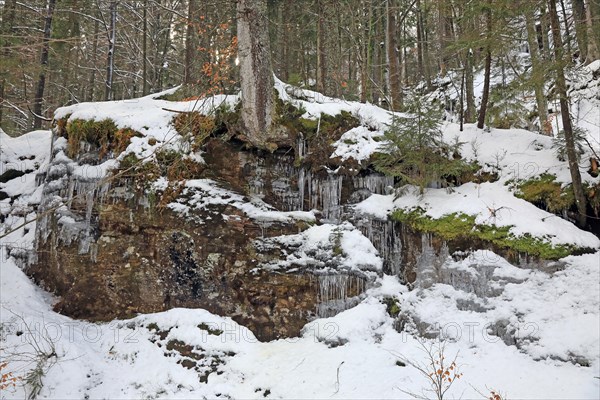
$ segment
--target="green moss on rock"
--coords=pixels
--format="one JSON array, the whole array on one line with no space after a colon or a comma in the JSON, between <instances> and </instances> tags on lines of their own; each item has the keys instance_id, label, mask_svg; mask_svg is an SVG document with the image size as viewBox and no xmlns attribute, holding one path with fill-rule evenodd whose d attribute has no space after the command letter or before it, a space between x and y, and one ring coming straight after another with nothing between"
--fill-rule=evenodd
<instances>
[{"instance_id":1,"label":"green moss on rock","mask_svg":"<svg viewBox=\"0 0 600 400\"><path fill-rule=\"evenodd\" d=\"M470 240L479 240L490 243L498 247L530 255L549 260L556 260L580 251L573 245L556 245L552 244L549 237L535 237L528 234L517 236L510 232L511 226L502 226L475 224L475 217L461 213L456 213L445 215L438 219L434 219L426 215L422 208L417 208L409 211L401 209L394 211L390 217L394 220L406 224L416 231L434 234L445 240L465 239Z\"/></svg>"},{"instance_id":2,"label":"green moss on rock","mask_svg":"<svg viewBox=\"0 0 600 400\"><path fill-rule=\"evenodd\" d=\"M551 174L543 174L538 177L518 183L518 189L514 195L536 205L543 205L549 212L556 213L571 208L575 203L573 191L571 186L563 188L561 184L555 181L556 177Z\"/></svg>"},{"instance_id":3,"label":"green moss on rock","mask_svg":"<svg viewBox=\"0 0 600 400\"><path fill-rule=\"evenodd\" d=\"M72 158L76 157L79 154L81 142L85 142L95 146L98 150L99 158L101 159L110 152L117 155L124 151L129 144L132 137L141 136L138 132L130 128L118 129L114 121L110 119L97 120L85 120L81 119L69 120L68 116L56 122L57 135L67 138L67 155Z\"/></svg>"}]
</instances>

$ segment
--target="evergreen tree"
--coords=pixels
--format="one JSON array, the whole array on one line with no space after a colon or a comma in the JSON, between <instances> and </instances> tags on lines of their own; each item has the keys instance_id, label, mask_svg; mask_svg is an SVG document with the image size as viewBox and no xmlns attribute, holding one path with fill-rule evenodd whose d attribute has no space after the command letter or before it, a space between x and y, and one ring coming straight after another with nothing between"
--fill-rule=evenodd
<instances>
[{"instance_id":1,"label":"evergreen tree","mask_svg":"<svg viewBox=\"0 0 600 400\"><path fill-rule=\"evenodd\" d=\"M442 111L438 104L428 101L424 96L416 95L408 105L408 115L404 117L395 116L391 125L384 135L385 143L374 164L377 171L399 178L401 182L412 184L419 187L420 193L424 193L425 188L432 183L436 183L449 175L456 168L455 161L448 157L448 146L444 143L440 127Z\"/></svg>"}]
</instances>

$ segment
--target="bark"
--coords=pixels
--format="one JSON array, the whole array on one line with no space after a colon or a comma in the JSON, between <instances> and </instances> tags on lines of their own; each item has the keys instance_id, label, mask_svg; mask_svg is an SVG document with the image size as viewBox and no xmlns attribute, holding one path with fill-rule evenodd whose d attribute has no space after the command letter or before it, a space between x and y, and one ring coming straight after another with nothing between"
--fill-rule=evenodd
<instances>
[{"instance_id":1,"label":"bark","mask_svg":"<svg viewBox=\"0 0 600 400\"><path fill-rule=\"evenodd\" d=\"M448 56L447 47L450 40L451 23L451 18L449 15L449 2L446 0L438 0L438 38L440 49L439 60L440 70L440 74L443 78L446 74L448 66Z\"/></svg>"},{"instance_id":2,"label":"bark","mask_svg":"<svg viewBox=\"0 0 600 400\"><path fill-rule=\"evenodd\" d=\"M567 157L578 214L578 222L581 227L585 227L586 223L586 199L583 188L581 176L580 174L573 128L570 116L569 105L565 76L564 75L564 57L562 49L562 41L555 0L548 0L551 27L554 44L554 48L556 79L556 86L560 100L561 116L563 126Z\"/></svg>"},{"instance_id":3,"label":"bark","mask_svg":"<svg viewBox=\"0 0 600 400\"><path fill-rule=\"evenodd\" d=\"M569 60L573 53L572 51L571 44L571 30L565 7L564 0L559 0L561 8L561 10L563 18L565 34L565 39L567 51L567 53L569 56Z\"/></svg>"},{"instance_id":4,"label":"bark","mask_svg":"<svg viewBox=\"0 0 600 400\"><path fill-rule=\"evenodd\" d=\"M550 53L550 49L548 33L550 30L548 20L548 14L546 11L545 7L542 6L540 13L540 29L538 33L540 37L539 40L541 43L541 59L551 59Z\"/></svg>"},{"instance_id":5,"label":"bark","mask_svg":"<svg viewBox=\"0 0 600 400\"><path fill-rule=\"evenodd\" d=\"M143 12L142 43L142 78L143 82L142 91L144 97L149 93L148 82L148 72L147 68L148 64L147 57L148 59L147 48L147 38L148 34L147 23L147 13L148 1L144 0L143 5Z\"/></svg>"},{"instance_id":6,"label":"bark","mask_svg":"<svg viewBox=\"0 0 600 400\"><path fill-rule=\"evenodd\" d=\"M579 59L584 63L587 59L587 33L586 18L584 0L573 0L573 14L575 27L576 37L580 54Z\"/></svg>"},{"instance_id":7,"label":"bark","mask_svg":"<svg viewBox=\"0 0 600 400\"><path fill-rule=\"evenodd\" d=\"M6 59L10 58L10 52L9 48L11 43L10 37L14 32L14 28L13 26L15 17L16 5L16 0L9 0L4 4L3 17L3 22L0 28L0 31L4 37L3 42L2 57ZM5 98L6 75L8 71L0 70L1 79L0 80L0 126L2 126L3 120L3 111L4 107L2 104Z\"/></svg>"},{"instance_id":8,"label":"bark","mask_svg":"<svg viewBox=\"0 0 600 400\"><path fill-rule=\"evenodd\" d=\"M401 110L402 104L400 82L400 67L397 52L397 43L396 39L397 35L396 28L396 17L392 3L391 5L392 0L387 0L386 5L387 22L386 31L386 50L388 69L388 82L389 88L390 110L397 111Z\"/></svg>"},{"instance_id":9,"label":"bark","mask_svg":"<svg viewBox=\"0 0 600 400\"><path fill-rule=\"evenodd\" d=\"M326 85L325 84L327 74L326 51L325 28L324 7L323 0L317 0L317 11L318 15L317 28L317 60L316 83L316 87L317 91L324 93Z\"/></svg>"},{"instance_id":10,"label":"bark","mask_svg":"<svg viewBox=\"0 0 600 400\"><path fill-rule=\"evenodd\" d=\"M370 85L369 78L369 68L370 52L371 32L372 6L369 1L369 4L362 4L366 9L361 10L367 14L367 20L362 29L361 46L360 75L360 82L361 86L360 95L360 101L365 104L369 96Z\"/></svg>"},{"instance_id":11,"label":"bark","mask_svg":"<svg viewBox=\"0 0 600 400\"><path fill-rule=\"evenodd\" d=\"M93 68L91 68L90 76L89 81L89 89L87 101L94 101L95 90L96 78L96 70L95 66L97 61L97 53L99 30L99 21L97 18L94 23L94 33L92 47L92 52Z\"/></svg>"},{"instance_id":12,"label":"bark","mask_svg":"<svg viewBox=\"0 0 600 400\"><path fill-rule=\"evenodd\" d=\"M478 118L477 126L479 129L483 129L486 115L489 97L490 87L491 63L491 46L489 42L491 39L491 24L492 26L491 18L492 18L490 9L486 13L487 37L485 60L484 77L484 86L482 96L481 105Z\"/></svg>"},{"instance_id":13,"label":"bark","mask_svg":"<svg viewBox=\"0 0 600 400\"><path fill-rule=\"evenodd\" d=\"M49 57L49 43L51 35L52 22L56 0L48 0L44 25L43 42L40 59L40 63L41 69L36 87L36 92L33 106L34 120L33 129L40 129L42 124L42 119L40 118L42 114L42 106L45 88L46 77L46 73Z\"/></svg>"},{"instance_id":14,"label":"bark","mask_svg":"<svg viewBox=\"0 0 600 400\"><path fill-rule=\"evenodd\" d=\"M474 87L473 60L473 54L472 49L469 48L466 52L465 73L465 93L466 99L465 122L468 123L474 123L475 121L476 108L475 104Z\"/></svg>"},{"instance_id":15,"label":"bark","mask_svg":"<svg viewBox=\"0 0 600 400\"><path fill-rule=\"evenodd\" d=\"M595 60L600 59L600 50L599 52L600 44L600 38L595 34L594 29L594 24L598 24L598 22L594 22L592 11L592 3L588 0L585 8L586 14L586 22L588 43L586 64Z\"/></svg>"},{"instance_id":16,"label":"bark","mask_svg":"<svg viewBox=\"0 0 600 400\"><path fill-rule=\"evenodd\" d=\"M259 148L268 148L273 135L273 124L274 101L273 91L274 83L270 58L267 12L267 0L237 0L237 20L238 50L240 65L240 75L242 108L241 113L242 121L248 141Z\"/></svg>"},{"instance_id":17,"label":"bark","mask_svg":"<svg viewBox=\"0 0 600 400\"><path fill-rule=\"evenodd\" d=\"M117 6L117 1L111 1L110 6L110 20L107 34L108 36L108 46L107 61L104 99L107 101L112 100L114 95L113 87L114 67L114 61L116 38L116 28Z\"/></svg>"},{"instance_id":18,"label":"bark","mask_svg":"<svg viewBox=\"0 0 600 400\"><path fill-rule=\"evenodd\" d=\"M184 70L184 84L189 84L194 83L195 80L193 70L194 58L196 51L195 31L196 15L197 9L196 4L196 0L188 0L187 26L186 27L185 53Z\"/></svg>"},{"instance_id":19,"label":"bark","mask_svg":"<svg viewBox=\"0 0 600 400\"><path fill-rule=\"evenodd\" d=\"M416 31L417 61L417 66L418 76L420 80L424 77L423 54L423 38L420 2L421 1L417 0L416 5Z\"/></svg>"},{"instance_id":20,"label":"bark","mask_svg":"<svg viewBox=\"0 0 600 400\"><path fill-rule=\"evenodd\" d=\"M383 37L381 24L377 23L374 26L374 46L373 50L372 75L373 90L372 91L372 102L379 105L381 92L381 87L383 80L382 71L383 59L382 55L383 51L382 47ZM379 11L379 7L374 7L374 21L377 21L382 17Z\"/></svg>"},{"instance_id":21,"label":"bark","mask_svg":"<svg viewBox=\"0 0 600 400\"><path fill-rule=\"evenodd\" d=\"M544 71L539 55L539 50L536 37L535 24L533 10L529 9L526 12L526 24L528 44L532 66L531 77L531 81L534 88L539 119L540 121L540 133L552 135L551 127L548 121L547 108L547 103L544 91L544 86L545 82Z\"/></svg>"},{"instance_id":22,"label":"bark","mask_svg":"<svg viewBox=\"0 0 600 400\"><path fill-rule=\"evenodd\" d=\"M428 26L427 19L427 11L419 8L419 15L421 19L422 34L423 46L423 62L425 77L427 85L428 90L432 89L431 74L431 67L429 51L429 46L428 42L429 38L427 27Z\"/></svg>"}]
</instances>

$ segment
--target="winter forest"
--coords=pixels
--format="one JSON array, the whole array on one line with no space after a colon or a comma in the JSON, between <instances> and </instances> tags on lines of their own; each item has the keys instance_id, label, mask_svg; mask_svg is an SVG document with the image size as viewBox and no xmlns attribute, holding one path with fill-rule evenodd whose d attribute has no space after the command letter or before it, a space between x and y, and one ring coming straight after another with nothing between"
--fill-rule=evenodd
<instances>
[{"instance_id":1,"label":"winter forest","mask_svg":"<svg viewBox=\"0 0 600 400\"><path fill-rule=\"evenodd\" d=\"M600 399L600 0L0 0L0 399L321 399Z\"/></svg>"}]
</instances>

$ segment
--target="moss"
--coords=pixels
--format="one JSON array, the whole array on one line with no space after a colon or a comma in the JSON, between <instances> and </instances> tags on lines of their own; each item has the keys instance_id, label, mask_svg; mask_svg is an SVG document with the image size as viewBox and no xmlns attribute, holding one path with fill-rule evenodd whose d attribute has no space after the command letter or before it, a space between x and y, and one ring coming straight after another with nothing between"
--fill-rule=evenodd
<instances>
[{"instance_id":1,"label":"moss","mask_svg":"<svg viewBox=\"0 0 600 400\"><path fill-rule=\"evenodd\" d=\"M463 236L467 232L471 231L475 224L475 217L464 214L454 214L445 215L438 219L433 219L425 215L422 208L418 207L410 211L401 209L395 210L392 214L392 219L407 224L414 229L422 232L433 233L447 240L451 240Z\"/></svg>"},{"instance_id":2,"label":"moss","mask_svg":"<svg viewBox=\"0 0 600 400\"><path fill-rule=\"evenodd\" d=\"M132 137L141 135L131 128L117 129L115 123L110 119L106 119L98 121L77 119L68 122L68 117L57 122L57 131L59 136L63 136L67 138L67 155L72 158L79 154L80 146L81 142L89 143L98 148L100 160L111 151L115 154L119 154L125 150L129 144Z\"/></svg>"},{"instance_id":3,"label":"moss","mask_svg":"<svg viewBox=\"0 0 600 400\"><path fill-rule=\"evenodd\" d=\"M128 169L133 167L138 163L140 162L139 158L133 153L129 153L131 154L127 154L121 161L120 164L120 168L123 169Z\"/></svg>"},{"instance_id":4,"label":"moss","mask_svg":"<svg viewBox=\"0 0 600 400\"><path fill-rule=\"evenodd\" d=\"M183 153L173 150L163 149L165 150L158 151L155 155L156 160L161 176L165 176L172 182L188 179L198 178L204 169L204 165L198 163L186 157Z\"/></svg>"},{"instance_id":5,"label":"moss","mask_svg":"<svg viewBox=\"0 0 600 400\"><path fill-rule=\"evenodd\" d=\"M76 119L67 123L65 130L68 143L67 150L69 157L75 157L79 152L81 141L93 144L100 148L100 153L106 153L111 139L117 131L115 123L110 119L105 119L100 121Z\"/></svg>"},{"instance_id":6,"label":"moss","mask_svg":"<svg viewBox=\"0 0 600 400\"><path fill-rule=\"evenodd\" d=\"M385 297L381 300L386 306L386 310L389 315L393 318L395 318L399 315L401 310L399 305L399 301L397 298L393 297Z\"/></svg>"},{"instance_id":7,"label":"moss","mask_svg":"<svg viewBox=\"0 0 600 400\"><path fill-rule=\"evenodd\" d=\"M517 236L510 232L511 226L498 227L494 225L483 225L475 223L475 217L460 213L445 215L438 219L434 219L424 214L424 210L419 207L410 211L400 209L395 211L391 215L392 219L406 224L416 231L432 233L446 240L464 239L468 241L477 239L490 243L502 248L527 254L549 260L556 260L578 252L582 250L570 245L553 245L548 237L535 237L528 234Z\"/></svg>"},{"instance_id":8,"label":"moss","mask_svg":"<svg viewBox=\"0 0 600 400\"><path fill-rule=\"evenodd\" d=\"M563 188L560 183L555 182L556 176L549 174L543 174L538 177L522 182L518 184L518 189L515 195L520 198L537 205L541 205L551 212L554 213L569 209L574 206L575 200L572 188L570 187Z\"/></svg>"}]
</instances>

